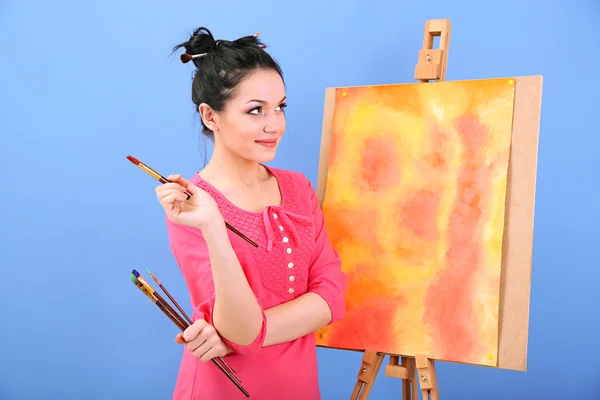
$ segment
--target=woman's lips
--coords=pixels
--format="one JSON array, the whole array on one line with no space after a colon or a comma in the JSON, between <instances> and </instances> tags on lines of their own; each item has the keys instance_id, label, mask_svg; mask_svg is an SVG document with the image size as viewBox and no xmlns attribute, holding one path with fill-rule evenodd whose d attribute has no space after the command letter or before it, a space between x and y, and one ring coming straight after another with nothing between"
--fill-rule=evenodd
<instances>
[{"instance_id":1,"label":"woman's lips","mask_svg":"<svg viewBox=\"0 0 600 400\"><path fill-rule=\"evenodd\" d=\"M257 140L256 143L258 143L260 145L271 148L276 146L277 142L275 139L270 139L268 140Z\"/></svg>"}]
</instances>

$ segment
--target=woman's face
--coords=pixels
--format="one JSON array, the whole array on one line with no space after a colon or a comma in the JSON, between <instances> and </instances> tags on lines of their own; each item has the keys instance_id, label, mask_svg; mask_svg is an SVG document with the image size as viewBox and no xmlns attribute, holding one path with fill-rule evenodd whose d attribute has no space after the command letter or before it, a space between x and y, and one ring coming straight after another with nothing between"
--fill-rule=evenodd
<instances>
[{"instance_id":1,"label":"woman's face","mask_svg":"<svg viewBox=\"0 0 600 400\"><path fill-rule=\"evenodd\" d=\"M246 160L257 162L268 162L275 157L277 147L286 127L286 123L284 111L286 96L285 87L282 79L276 71L270 70L256 70L239 83L233 95L222 111L215 114L214 134L215 138L215 151L224 151Z\"/></svg>"}]
</instances>

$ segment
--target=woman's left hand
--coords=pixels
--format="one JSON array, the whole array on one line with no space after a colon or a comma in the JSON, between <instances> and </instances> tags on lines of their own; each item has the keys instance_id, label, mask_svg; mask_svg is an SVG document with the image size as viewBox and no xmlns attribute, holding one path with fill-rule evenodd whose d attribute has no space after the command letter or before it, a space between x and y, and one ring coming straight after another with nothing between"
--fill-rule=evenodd
<instances>
[{"instance_id":1,"label":"woman's left hand","mask_svg":"<svg viewBox=\"0 0 600 400\"><path fill-rule=\"evenodd\" d=\"M177 335L175 341L179 344L185 344L185 349L193 353L195 357L199 358L204 362L210 361L211 359L224 356L232 352L221 339L214 327L201 318L187 328L184 332Z\"/></svg>"}]
</instances>

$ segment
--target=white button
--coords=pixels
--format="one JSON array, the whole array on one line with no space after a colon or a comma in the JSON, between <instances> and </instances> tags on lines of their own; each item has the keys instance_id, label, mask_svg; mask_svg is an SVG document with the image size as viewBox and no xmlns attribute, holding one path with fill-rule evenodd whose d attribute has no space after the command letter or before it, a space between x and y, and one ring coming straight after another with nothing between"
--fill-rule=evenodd
<instances>
[{"instance_id":1,"label":"white button","mask_svg":"<svg viewBox=\"0 0 600 400\"><path fill-rule=\"evenodd\" d=\"M293 282L295 278L293 277L295 276L290 276L289 279L292 283Z\"/></svg>"},{"instance_id":2,"label":"white button","mask_svg":"<svg viewBox=\"0 0 600 400\"><path fill-rule=\"evenodd\" d=\"M278 218L277 214L274 213L273 215L274 219L277 219Z\"/></svg>"},{"instance_id":3,"label":"white button","mask_svg":"<svg viewBox=\"0 0 600 400\"><path fill-rule=\"evenodd\" d=\"M291 262L289 263L288 264L288 268L292 268L293 267L293 263Z\"/></svg>"},{"instance_id":4,"label":"white button","mask_svg":"<svg viewBox=\"0 0 600 400\"><path fill-rule=\"evenodd\" d=\"M284 243L286 243L290 240L286 237L284 237L283 240Z\"/></svg>"},{"instance_id":5,"label":"white button","mask_svg":"<svg viewBox=\"0 0 600 400\"><path fill-rule=\"evenodd\" d=\"M290 294L294 292L294 289L292 288L290 288L289 291Z\"/></svg>"},{"instance_id":6,"label":"white button","mask_svg":"<svg viewBox=\"0 0 600 400\"><path fill-rule=\"evenodd\" d=\"M283 226L279 226L280 231L283 231L284 227L283 229Z\"/></svg>"},{"instance_id":7,"label":"white button","mask_svg":"<svg viewBox=\"0 0 600 400\"><path fill-rule=\"evenodd\" d=\"M292 250L291 248L287 248L287 253L290 254L291 254Z\"/></svg>"}]
</instances>

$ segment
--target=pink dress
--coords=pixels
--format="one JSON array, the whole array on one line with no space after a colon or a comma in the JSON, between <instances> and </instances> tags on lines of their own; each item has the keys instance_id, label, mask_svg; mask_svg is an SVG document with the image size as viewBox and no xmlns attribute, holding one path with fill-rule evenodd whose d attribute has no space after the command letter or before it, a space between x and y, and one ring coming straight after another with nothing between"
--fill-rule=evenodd
<instances>
[{"instance_id":1,"label":"pink dress","mask_svg":"<svg viewBox=\"0 0 600 400\"><path fill-rule=\"evenodd\" d=\"M341 270L341 262L328 237L317 196L309 180L300 173L265 166L277 179L282 197L282 205L266 207L263 212L249 212L241 209L230 202L214 187L195 174L191 181L210 194L216 201L225 220L258 244L256 248L229 230L228 235L249 283L263 310L263 322L262 329L256 340L248 346L239 346L224 339L233 352L223 358L236 372L253 400L319 400L320 396L317 368L315 333L310 334L287 343L263 347L267 325L264 310L292 300L308 292L318 293L329 305L332 315L331 323L343 317L345 311L344 294L346 287L346 276ZM189 289L193 310L192 320L202 318L212 324L212 313L214 301L214 289L208 251L200 230L173 223L167 219L167 224L171 248ZM184 351L173 396L175 400L201 399L206 400L222 399L226 400L247 399L244 395L212 361L204 362L196 358L189 351Z\"/></svg>"}]
</instances>

